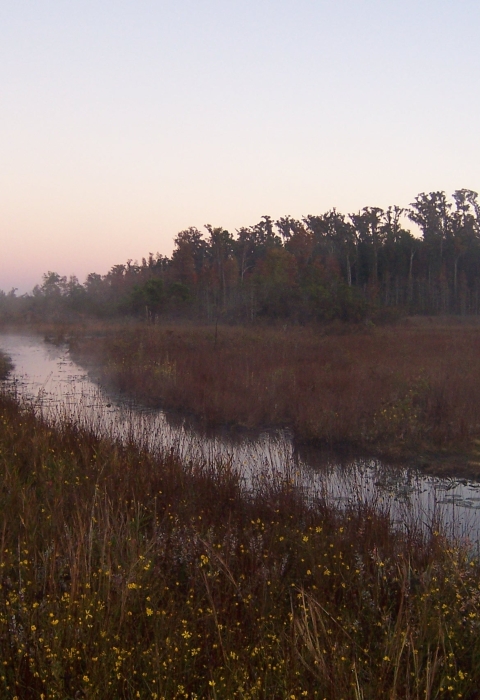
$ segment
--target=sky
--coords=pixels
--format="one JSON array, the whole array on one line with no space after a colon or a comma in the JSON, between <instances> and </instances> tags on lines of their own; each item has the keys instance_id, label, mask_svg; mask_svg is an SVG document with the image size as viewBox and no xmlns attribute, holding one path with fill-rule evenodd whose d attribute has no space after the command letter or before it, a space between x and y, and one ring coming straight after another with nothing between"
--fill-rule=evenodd
<instances>
[{"instance_id":1,"label":"sky","mask_svg":"<svg viewBox=\"0 0 480 700\"><path fill-rule=\"evenodd\" d=\"M0 11L0 289L27 292L50 270L84 279L89 271L104 274L115 264L157 253L171 255L175 234L190 226L222 226L231 231L257 223L263 215L300 217L324 212L334 207L347 214L368 206L408 205L421 192L467 188L480 191L480 2L469 0L1 0Z\"/></svg>"}]
</instances>

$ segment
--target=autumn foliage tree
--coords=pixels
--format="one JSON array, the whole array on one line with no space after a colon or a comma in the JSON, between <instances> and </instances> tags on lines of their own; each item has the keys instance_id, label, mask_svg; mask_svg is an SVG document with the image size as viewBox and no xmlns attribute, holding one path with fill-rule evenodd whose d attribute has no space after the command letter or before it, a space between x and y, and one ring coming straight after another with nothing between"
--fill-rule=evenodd
<instances>
[{"instance_id":1,"label":"autumn foliage tree","mask_svg":"<svg viewBox=\"0 0 480 700\"><path fill-rule=\"evenodd\" d=\"M187 316L209 320L253 321L259 319L288 319L301 322L341 319L351 321L388 317L397 313L441 313L480 314L480 206L477 193L467 189L455 190L450 200L443 191L418 194L409 207L367 207L347 215L333 209L319 215L308 214L301 219L286 216L276 220L264 215L257 224L231 232L220 226L206 225L204 234L194 226L177 233L171 257L150 254L141 261L114 265L106 275L90 273L83 285L74 277L67 278L49 271L32 294L19 298L12 294L1 296L0 312L4 316L16 312L49 315L86 313L106 316L124 314L139 316L153 322L164 316ZM416 226L415 234L408 228Z\"/></svg>"}]
</instances>

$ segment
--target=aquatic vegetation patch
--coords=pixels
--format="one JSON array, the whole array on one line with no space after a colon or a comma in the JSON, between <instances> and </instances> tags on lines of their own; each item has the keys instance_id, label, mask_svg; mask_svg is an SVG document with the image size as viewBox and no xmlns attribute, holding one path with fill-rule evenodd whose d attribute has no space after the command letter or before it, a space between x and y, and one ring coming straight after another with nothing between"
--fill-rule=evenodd
<instances>
[{"instance_id":1,"label":"aquatic vegetation patch","mask_svg":"<svg viewBox=\"0 0 480 700\"><path fill-rule=\"evenodd\" d=\"M6 379L9 374L13 368L13 364L10 357L4 353L0 351L0 380Z\"/></svg>"}]
</instances>

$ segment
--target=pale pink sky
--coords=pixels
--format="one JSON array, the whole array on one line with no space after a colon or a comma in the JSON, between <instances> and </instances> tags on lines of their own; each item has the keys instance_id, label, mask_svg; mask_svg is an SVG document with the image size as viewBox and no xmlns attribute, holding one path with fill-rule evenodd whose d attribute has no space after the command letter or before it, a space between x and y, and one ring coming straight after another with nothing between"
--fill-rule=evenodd
<instances>
[{"instance_id":1,"label":"pale pink sky","mask_svg":"<svg viewBox=\"0 0 480 700\"><path fill-rule=\"evenodd\" d=\"M408 205L420 191L480 189L479 92L479 52L480 4L472 0L254 0L96 1L3 0L0 7L0 147L0 289L29 291L47 269L84 278L89 271L106 272L112 265L158 252L170 255L175 234L184 227L209 223L231 229L256 223L263 214L300 216L336 207L347 213L366 206Z\"/></svg>"}]
</instances>

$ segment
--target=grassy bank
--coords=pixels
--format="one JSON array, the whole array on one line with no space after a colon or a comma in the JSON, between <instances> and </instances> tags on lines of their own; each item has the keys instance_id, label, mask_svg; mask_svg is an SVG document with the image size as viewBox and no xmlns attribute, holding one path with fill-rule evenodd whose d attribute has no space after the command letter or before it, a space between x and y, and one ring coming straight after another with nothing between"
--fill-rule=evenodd
<instances>
[{"instance_id":1,"label":"grassy bank","mask_svg":"<svg viewBox=\"0 0 480 700\"><path fill-rule=\"evenodd\" d=\"M422 531L413 524L403 533L393 530L380 508L355 504L341 512L322 502L306 506L287 480L266 484L253 495L246 495L236 474L226 466L181 462L174 453L154 456L101 438L67 423L53 430L6 397L0 397L0 572L0 696L12 698L147 698L274 699L327 698L331 700L394 698L477 698L480 685L480 567L465 548L450 544L433 528Z\"/></svg>"},{"instance_id":2,"label":"grassy bank","mask_svg":"<svg viewBox=\"0 0 480 700\"><path fill-rule=\"evenodd\" d=\"M465 325L404 325L370 331L324 334L312 328L262 329L182 327L142 327L111 330L101 338L79 339L76 345L79 355L98 365L102 381L151 404L190 412L208 424L224 423L253 427L272 425L290 426L298 439L335 445L350 445L392 456L425 451L471 452L473 440L480 436L480 327Z\"/></svg>"},{"instance_id":3,"label":"grassy bank","mask_svg":"<svg viewBox=\"0 0 480 700\"><path fill-rule=\"evenodd\" d=\"M13 365L10 358L2 352L0 350L0 380L6 379L8 375L13 368Z\"/></svg>"}]
</instances>

